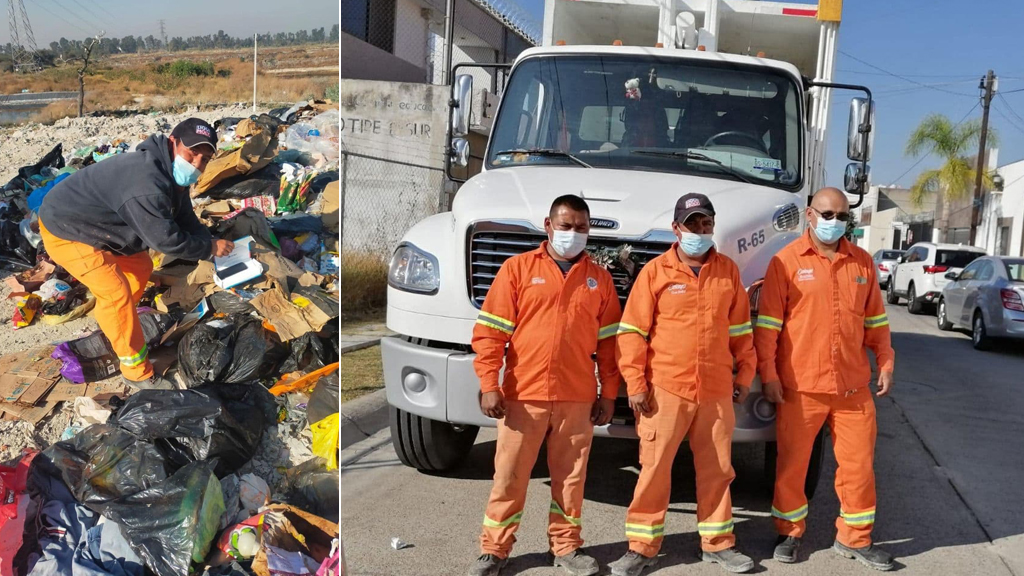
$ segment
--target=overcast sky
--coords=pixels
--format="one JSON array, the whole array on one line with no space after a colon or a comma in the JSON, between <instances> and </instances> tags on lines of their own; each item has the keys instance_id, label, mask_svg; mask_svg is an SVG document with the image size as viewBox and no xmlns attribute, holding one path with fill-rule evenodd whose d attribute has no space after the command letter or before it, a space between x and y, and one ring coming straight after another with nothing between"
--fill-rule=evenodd
<instances>
[{"instance_id":1,"label":"overcast sky","mask_svg":"<svg viewBox=\"0 0 1024 576\"><path fill-rule=\"evenodd\" d=\"M243 2L220 0L23 0L39 47L44 47L63 36L69 39L82 39L104 29L106 36L120 38L129 35L159 37L159 20L165 20L167 37L214 34L221 29L231 36L248 36L254 33L285 32L324 27L329 30L332 25L339 22L339 2L335 0L247 0ZM7 43L10 39L8 18L0 18L0 42ZM6 10L0 10L0 14L6 16Z\"/></svg>"}]
</instances>

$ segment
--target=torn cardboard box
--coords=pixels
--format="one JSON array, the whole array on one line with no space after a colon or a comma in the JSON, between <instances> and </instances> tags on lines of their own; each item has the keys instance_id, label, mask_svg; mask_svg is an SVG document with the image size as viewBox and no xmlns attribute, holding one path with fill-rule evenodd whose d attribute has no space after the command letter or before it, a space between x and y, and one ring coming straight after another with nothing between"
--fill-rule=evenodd
<instances>
[{"instance_id":1,"label":"torn cardboard box","mask_svg":"<svg viewBox=\"0 0 1024 576\"><path fill-rule=\"evenodd\" d=\"M53 346L45 346L5 356L0 359L0 401L7 403L15 403L27 406L34 406L47 395L60 378L61 362L49 357L53 350Z\"/></svg>"}]
</instances>

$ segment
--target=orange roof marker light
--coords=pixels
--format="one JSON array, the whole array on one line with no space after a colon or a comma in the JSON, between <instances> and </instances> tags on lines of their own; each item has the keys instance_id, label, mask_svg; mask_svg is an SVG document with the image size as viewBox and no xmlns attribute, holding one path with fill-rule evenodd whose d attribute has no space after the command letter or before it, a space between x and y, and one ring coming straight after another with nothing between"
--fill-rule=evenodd
<instances>
[{"instance_id":1,"label":"orange roof marker light","mask_svg":"<svg viewBox=\"0 0 1024 576\"><path fill-rule=\"evenodd\" d=\"M698 45L697 47L697 51L706 51L706 46L704 45Z\"/></svg>"},{"instance_id":2,"label":"orange roof marker light","mask_svg":"<svg viewBox=\"0 0 1024 576\"><path fill-rule=\"evenodd\" d=\"M765 52L763 51L758 51L756 55L759 58L765 58Z\"/></svg>"},{"instance_id":3,"label":"orange roof marker light","mask_svg":"<svg viewBox=\"0 0 1024 576\"><path fill-rule=\"evenodd\" d=\"M623 46L623 42L621 40L617 39L613 41L612 45L615 46Z\"/></svg>"},{"instance_id":4,"label":"orange roof marker light","mask_svg":"<svg viewBox=\"0 0 1024 576\"><path fill-rule=\"evenodd\" d=\"M566 45L566 41L564 40L559 40L554 44L557 46L564 46Z\"/></svg>"},{"instance_id":5,"label":"orange roof marker light","mask_svg":"<svg viewBox=\"0 0 1024 576\"><path fill-rule=\"evenodd\" d=\"M664 44L661 42L657 42L655 46L657 48L664 48Z\"/></svg>"}]
</instances>

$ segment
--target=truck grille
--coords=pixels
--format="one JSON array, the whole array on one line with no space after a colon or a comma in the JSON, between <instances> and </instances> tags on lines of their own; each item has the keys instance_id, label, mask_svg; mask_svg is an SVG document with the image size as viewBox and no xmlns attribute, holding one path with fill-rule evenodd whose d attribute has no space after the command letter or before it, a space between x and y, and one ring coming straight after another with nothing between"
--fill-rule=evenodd
<instances>
[{"instance_id":1,"label":"truck grille","mask_svg":"<svg viewBox=\"0 0 1024 576\"><path fill-rule=\"evenodd\" d=\"M469 231L468 277L470 298L477 307L481 307L489 289L501 265L510 257L536 249L546 238L545 234L516 226L500 225L501 230L481 229L490 226L479 226ZM652 259L665 252L671 244L662 242L643 241L590 236L588 249L599 247L616 248L626 245L631 246L634 259L641 267ZM612 277L621 302L624 306L632 285L632 279L624 270L612 270Z\"/></svg>"}]
</instances>

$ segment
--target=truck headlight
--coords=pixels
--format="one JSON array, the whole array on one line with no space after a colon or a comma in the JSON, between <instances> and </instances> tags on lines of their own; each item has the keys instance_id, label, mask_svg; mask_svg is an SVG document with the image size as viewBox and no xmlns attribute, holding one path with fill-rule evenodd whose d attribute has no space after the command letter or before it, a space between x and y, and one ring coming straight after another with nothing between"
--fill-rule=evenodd
<instances>
[{"instance_id":1,"label":"truck headlight","mask_svg":"<svg viewBox=\"0 0 1024 576\"><path fill-rule=\"evenodd\" d=\"M396 250L390 262L388 276L388 284L395 289L422 294L435 294L439 287L440 279L437 259L432 255L408 243L403 243Z\"/></svg>"}]
</instances>

